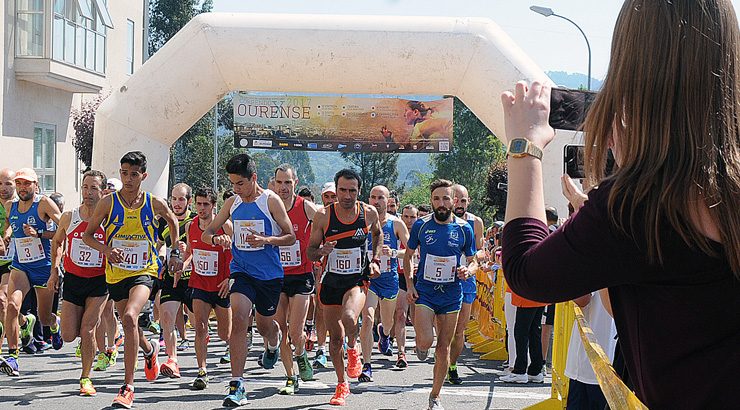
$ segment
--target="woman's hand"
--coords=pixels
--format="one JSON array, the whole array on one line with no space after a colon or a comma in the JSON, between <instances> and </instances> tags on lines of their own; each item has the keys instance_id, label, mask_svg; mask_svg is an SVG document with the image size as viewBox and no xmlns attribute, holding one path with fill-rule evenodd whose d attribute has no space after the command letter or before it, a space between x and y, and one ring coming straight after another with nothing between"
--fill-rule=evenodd
<instances>
[{"instance_id":1,"label":"woman's hand","mask_svg":"<svg viewBox=\"0 0 740 410\"><path fill-rule=\"evenodd\" d=\"M573 207L575 211L578 211L585 203L588 199L587 195L577 186L574 180L570 178L567 174L561 175L561 182L562 192L565 197Z\"/></svg>"},{"instance_id":2,"label":"woman's hand","mask_svg":"<svg viewBox=\"0 0 740 410\"><path fill-rule=\"evenodd\" d=\"M543 150L554 137L554 130L548 123L550 108L550 99L551 85L535 81L528 87L526 81L520 81L516 84L514 92L505 91L501 96L504 113L506 139L525 138Z\"/></svg>"}]
</instances>

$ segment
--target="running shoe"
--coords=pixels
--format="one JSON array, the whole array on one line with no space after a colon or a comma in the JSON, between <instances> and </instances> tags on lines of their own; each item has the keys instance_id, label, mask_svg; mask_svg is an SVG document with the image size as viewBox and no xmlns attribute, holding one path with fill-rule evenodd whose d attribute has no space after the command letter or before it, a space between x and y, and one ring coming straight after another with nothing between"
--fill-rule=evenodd
<instances>
[{"instance_id":1,"label":"running shoe","mask_svg":"<svg viewBox=\"0 0 740 410\"><path fill-rule=\"evenodd\" d=\"M545 375L544 369L542 372L541 372L537 375L528 375L528 382L533 383L544 383Z\"/></svg>"},{"instance_id":2,"label":"running shoe","mask_svg":"<svg viewBox=\"0 0 740 410\"><path fill-rule=\"evenodd\" d=\"M229 384L229 394L225 398L222 404L225 407L236 407L248 404L247 397L245 390L241 381L231 381Z\"/></svg>"},{"instance_id":3,"label":"running shoe","mask_svg":"<svg viewBox=\"0 0 740 410\"><path fill-rule=\"evenodd\" d=\"M123 334L124 333L119 333L119 336L115 338L114 342L115 344L116 349L120 347L120 346L124 344L125 338Z\"/></svg>"},{"instance_id":4,"label":"running shoe","mask_svg":"<svg viewBox=\"0 0 740 410\"><path fill-rule=\"evenodd\" d=\"M394 338L389 336L389 347L385 352L381 352L386 356L390 356L389 357L393 355L393 352Z\"/></svg>"},{"instance_id":5,"label":"running shoe","mask_svg":"<svg viewBox=\"0 0 740 410\"><path fill-rule=\"evenodd\" d=\"M203 390L207 388L208 386L208 377L207 373L204 369L200 369L197 376L194 381L192 385L195 390Z\"/></svg>"},{"instance_id":6,"label":"running shoe","mask_svg":"<svg viewBox=\"0 0 740 410\"><path fill-rule=\"evenodd\" d=\"M97 360L93 367L94 372L95 371L106 371L109 366L109 358L106 352L100 352L97 356Z\"/></svg>"},{"instance_id":7,"label":"running shoe","mask_svg":"<svg viewBox=\"0 0 740 410\"><path fill-rule=\"evenodd\" d=\"M145 362L145 367L144 369L147 380L152 381L156 380L158 376L160 366L158 362L158 355L159 351L156 347L156 344L151 342L152 348L152 352L148 356L146 355L144 356Z\"/></svg>"},{"instance_id":8,"label":"running shoe","mask_svg":"<svg viewBox=\"0 0 740 410\"><path fill-rule=\"evenodd\" d=\"M119 408L124 408L129 409L132 407L134 398L134 390L128 385L126 384L121 387L117 396L113 401L112 407Z\"/></svg>"},{"instance_id":9,"label":"running shoe","mask_svg":"<svg viewBox=\"0 0 740 410\"><path fill-rule=\"evenodd\" d=\"M20 326L20 334L21 344L23 347L28 346L33 342L32 332L36 321L36 317L32 314L28 313L30 314L25 315L26 323L24 326Z\"/></svg>"},{"instance_id":10,"label":"running shoe","mask_svg":"<svg viewBox=\"0 0 740 410\"><path fill-rule=\"evenodd\" d=\"M458 385L462 384L462 379L459 377L457 369L457 365L453 365L448 368L447 379L448 382L453 385Z\"/></svg>"},{"instance_id":11,"label":"running shoe","mask_svg":"<svg viewBox=\"0 0 740 410\"><path fill-rule=\"evenodd\" d=\"M60 319L57 315L56 322L56 331L52 331L51 338L52 345L54 349L55 350L59 350L63 347L64 343L64 341L61 335Z\"/></svg>"},{"instance_id":12,"label":"running shoe","mask_svg":"<svg viewBox=\"0 0 740 410\"><path fill-rule=\"evenodd\" d=\"M390 349L390 336L385 335L383 325L379 324L377 328L379 336L378 341L378 349L381 354L388 355L387 353Z\"/></svg>"},{"instance_id":13,"label":"running shoe","mask_svg":"<svg viewBox=\"0 0 740 410\"><path fill-rule=\"evenodd\" d=\"M85 377L80 379L80 395L83 396L95 396L96 394L96 390L93 385L91 380L89 377Z\"/></svg>"},{"instance_id":14,"label":"running shoe","mask_svg":"<svg viewBox=\"0 0 740 410\"><path fill-rule=\"evenodd\" d=\"M261 364L264 369L272 369L277 362L280 356L280 345L282 337L282 333L278 333L278 346L272 352L267 346L262 356L262 364Z\"/></svg>"},{"instance_id":15,"label":"running shoe","mask_svg":"<svg viewBox=\"0 0 740 410\"><path fill-rule=\"evenodd\" d=\"M326 368L327 366L327 359L325 354L324 353L323 349L319 348L316 353L313 363L313 367L316 369L322 368Z\"/></svg>"},{"instance_id":16,"label":"running shoe","mask_svg":"<svg viewBox=\"0 0 740 410\"><path fill-rule=\"evenodd\" d=\"M158 322L153 321L149 324L148 329L149 331L154 334L160 334L161 330L160 326Z\"/></svg>"},{"instance_id":17,"label":"running shoe","mask_svg":"<svg viewBox=\"0 0 740 410\"><path fill-rule=\"evenodd\" d=\"M108 361L108 367L112 367L116 364L117 358L119 353L118 348L110 349L110 348L106 351L106 355L108 356L109 363Z\"/></svg>"},{"instance_id":18,"label":"running shoe","mask_svg":"<svg viewBox=\"0 0 740 410\"><path fill-rule=\"evenodd\" d=\"M362 369L362 365L360 359L360 355L356 347L354 348L347 348L347 373L350 378L357 378L360 376Z\"/></svg>"},{"instance_id":19,"label":"running shoe","mask_svg":"<svg viewBox=\"0 0 740 410\"><path fill-rule=\"evenodd\" d=\"M178 344L177 349L179 351L184 351L190 349L190 341L186 339L184 339Z\"/></svg>"},{"instance_id":20,"label":"running shoe","mask_svg":"<svg viewBox=\"0 0 740 410\"><path fill-rule=\"evenodd\" d=\"M345 381L345 382L338 384L336 388L334 396L330 399L329 404L332 405L344 405L347 397L350 395L349 383Z\"/></svg>"},{"instance_id":21,"label":"running shoe","mask_svg":"<svg viewBox=\"0 0 740 410\"><path fill-rule=\"evenodd\" d=\"M441 403L441 399L438 397L433 399L430 395L429 399L429 403L428 410L444 410L444 408Z\"/></svg>"},{"instance_id":22,"label":"running shoe","mask_svg":"<svg viewBox=\"0 0 740 410\"><path fill-rule=\"evenodd\" d=\"M308 381L313 380L313 374L314 376L313 368L309 360L308 355L305 350L302 355L294 358L297 363L299 371L299 375L302 381Z\"/></svg>"},{"instance_id":23,"label":"running shoe","mask_svg":"<svg viewBox=\"0 0 740 410\"><path fill-rule=\"evenodd\" d=\"M228 364L231 362L230 355L230 351L227 349L223 356L220 359L220 364Z\"/></svg>"},{"instance_id":24,"label":"running shoe","mask_svg":"<svg viewBox=\"0 0 740 410\"><path fill-rule=\"evenodd\" d=\"M178 363L174 360L172 358L168 358L166 362L160 366L160 375L171 378L179 378L181 377L180 373L180 369Z\"/></svg>"},{"instance_id":25,"label":"running shoe","mask_svg":"<svg viewBox=\"0 0 740 410\"><path fill-rule=\"evenodd\" d=\"M18 363L17 358L12 356L8 356L7 358L0 357L0 372L4 373L9 376L15 376L15 377L19 376L19 367Z\"/></svg>"},{"instance_id":26,"label":"running shoe","mask_svg":"<svg viewBox=\"0 0 740 410\"><path fill-rule=\"evenodd\" d=\"M419 361L423 362L427 360L429 353L429 351L427 350L423 350L416 348L416 354Z\"/></svg>"},{"instance_id":27,"label":"running shoe","mask_svg":"<svg viewBox=\"0 0 740 410\"><path fill-rule=\"evenodd\" d=\"M75 351L75 355L77 358L81 358L81 341L79 341L76 347Z\"/></svg>"},{"instance_id":28,"label":"running shoe","mask_svg":"<svg viewBox=\"0 0 740 410\"><path fill-rule=\"evenodd\" d=\"M284 395L292 395L298 392L299 388L299 381L297 376L291 376L287 378L285 387L284 387L279 390L279 394Z\"/></svg>"},{"instance_id":29,"label":"running shoe","mask_svg":"<svg viewBox=\"0 0 740 410\"><path fill-rule=\"evenodd\" d=\"M371 364L369 363L364 363L362 371L358 378L359 383L360 382L371 382L373 381Z\"/></svg>"},{"instance_id":30,"label":"running shoe","mask_svg":"<svg viewBox=\"0 0 740 410\"><path fill-rule=\"evenodd\" d=\"M399 368L403 369L408 367L408 363L406 358L405 353L398 353L398 358L396 362L396 367Z\"/></svg>"},{"instance_id":31,"label":"running shoe","mask_svg":"<svg viewBox=\"0 0 740 410\"><path fill-rule=\"evenodd\" d=\"M529 381L529 377L526 373L524 374L520 374L512 373L509 375L503 376L498 379L503 382L508 383L527 384Z\"/></svg>"}]
</instances>

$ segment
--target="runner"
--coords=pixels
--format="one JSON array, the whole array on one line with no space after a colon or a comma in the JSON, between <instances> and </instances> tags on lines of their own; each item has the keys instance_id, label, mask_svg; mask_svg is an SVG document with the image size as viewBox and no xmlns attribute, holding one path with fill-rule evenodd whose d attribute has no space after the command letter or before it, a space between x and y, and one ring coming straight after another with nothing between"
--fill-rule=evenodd
<instances>
[{"instance_id":1,"label":"runner","mask_svg":"<svg viewBox=\"0 0 740 410\"><path fill-rule=\"evenodd\" d=\"M362 325L360 333L363 360L364 362L362 372L357 381L362 382L373 382L371 360L372 362L373 327L376 309L380 304L380 322L377 328L379 337L378 346L380 353L389 356L393 355L390 340L390 333L393 329L393 321L399 287L398 272L398 252L399 244L404 247L408 240L409 234L407 228L399 218L387 213L389 190L385 187L381 185L372 188L370 192L370 205L374 206L378 214L379 223L382 228L383 243L379 254L373 253L368 256L379 255L381 275L377 278L371 279L362 313ZM371 246L374 235L369 235L368 241Z\"/></svg>"},{"instance_id":2,"label":"runner","mask_svg":"<svg viewBox=\"0 0 740 410\"><path fill-rule=\"evenodd\" d=\"M229 288L228 281L229 271L228 267L231 260L231 253L230 246L214 246L204 243L201 238L205 229L213 220L217 198L214 192L209 188L203 188L195 191L195 204L197 215L193 220L186 225L188 247L186 253L187 258L192 258L192 269L195 274L191 275L189 282L192 294L192 304L195 321L195 349L198 368L198 374L192 385L196 390L202 390L208 387L208 378L206 366L207 352L207 346L209 338L209 318L211 310L215 311L219 338L228 344L231 331L231 310L228 295ZM231 237L233 233L232 223L227 220L223 227L216 234Z\"/></svg>"},{"instance_id":3,"label":"runner","mask_svg":"<svg viewBox=\"0 0 740 410\"><path fill-rule=\"evenodd\" d=\"M180 348L177 343L176 323L184 320L182 310L184 305L192 310L192 294L188 286L189 279L191 274L191 264L184 264L183 272L171 272L165 267L162 276L162 286L159 309L161 332L165 342L165 351L168 357L166 362L161 365L160 370L161 375L170 378L180 378L180 371L177 359L177 353ZM191 221L196 214L189 211L192 200L192 188L183 182L174 185L171 191L170 205L177 219L179 227L179 242L184 246L187 233L186 225ZM158 247L166 246L167 253L174 249L169 234L169 229L163 219L158 221L159 228L158 233ZM183 322L179 330L182 344L188 343Z\"/></svg>"},{"instance_id":4,"label":"runner","mask_svg":"<svg viewBox=\"0 0 740 410\"><path fill-rule=\"evenodd\" d=\"M326 368L327 364L327 359L325 353L325 347L328 329L324 317L324 308L318 297L323 277L325 265L325 257L322 260L314 262L314 269L317 286L317 291L313 298L315 309L316 347L316 352L313 363L314 369ZM322 206L326 207L335 202L337 198L335 182L328 182L323 185L321 193Z\"/></svg>"},{"instance_id":5,"label":"runner","mask_svg":"<svg viewBox=\"0 0 740 410\"><path fill-rule=\"evenodd\" d=\"M29 168L23 168L15 172L15 179L18 201L6 201L4 206L7 211L7 222L11 227L15 250L8 285L8 304L6 312L7 337L9 357L0 361L0 371L12 376L19 376L18 353L18 342L19 336L24 347L33 341L31 335L37 318L31 314L18 318L24 297L34 287L37 300L37 312L42 324L51 328L53 347L58 351L63 345L58 318L52 311L52 307L55 290L46 286L51 274L51 241L54 231L47 231L47 224L50 219L58 224L61 214L56 204L48 197L36 194L38 188L38 178L34 170Z\"/></svg>"},{"instance_id":6,"label":"runner","mask_svg":"<svg viewBox=\"0 0 740 410\"><path fill-rule=\"evenodd\" d=\"M295 169L290 164L282 164L275 171L275 188L287 211L296 240L292 246L280 248L280 256L284 271L284 279L277 312L277 319L283 335L290 336L282 338L281 357L287 376L286 386L280 390L280 394L293 394L299 391L299 379L294 373L293 360L297 363L300 379L305 382L313 379L313 369L305 349L306 337L304 329L311 295L315 292L315 279L313 271L313 263L305 256L310 236L310 226L317 209L313 203L295 195L295 190L298 180ZM290 348L293 343L294 351Z\"/></svg>"},{"instance_id":7,"label":"runner","mask_svg":"<svg viewBox=\"0 0 740 410\"><path fill-rule=\"evenodd\" d=\"M103 255L83 243L82 236L95 209L102 197L106 184L106 176L100 171L91 170L84 173L81 187L82 205L74 210L64 212L52 242L52 273L47 285L52 289L58 288L60 277L60 264L63 256L64 277L62 309L61 313L62 337L65 342L72 342L79 336L81 340L80 345L82 364L80 380L80 396L96 396L96 390L90 378L90 372L96 352L95 331L108 297L108 290L105 280L105 261ZM94 232L95 239L102 243L105 239L105 232L99 225Z\"/></svg>"},{"instance_id":8,"label":"runner","mask_svg":"<svg viewBox=\"0 0 740 410\"><path fill-rule=\"evenodd\" d=\"M149 297L152 285L152 278L157 276L160 264L156 248L154 219L157 215L163 217L169 226L172 243L178 243L179 227L175 215L167 206L166 202L141 189L141 182L146 179L147 159L141 151L131 151L120 159L120 177L124 184L121 190L104 197L98 203L83 235L84 243L106 256L106 280L108 284L109 296L115 303L122 320L126 342L124 352L125 380L113 402L113 406L131 408L134 398L134 373L139 346L143 349L145 361L145 372L147 380L154 381L159 374L158 349L156 345L145 338L142 330L138 325L139 314ZM183 267L179 251L176 247L170 252L169 267L170 271L178 271ZM93 235L101 223L106 233L106 242L102 245Z\"/></svg>"},{"instance_id":9,"label":"runner","mask_svg":"<svg viewBox=\"0 0 740 410\"><path fill-rule=\"evenodd\" d=\"M324 312L324 319L329 330L331 359L337 376L338 382L335 393L329 403L333 405L343 405L350 392L348 383L345 379L345 368L342 347L347 335L347 375L351 378L358 378L361 373L361 362L356 346L358 331L358 319L365 302L365 295L362 290L365 279L378 277L380 261L378 257L368 263L366 242L368 233L372 233L374 239L372 249L375 255L380 255L382 233L375 208L356 199L363 183L360 176L353 169L342 169L335 176L338 202L333 203L317 212L313 224L307 254L311 260L317 261L328 256L327 271L323 278L319 296Z\"/></svg>"},{"instance_id":10,"label":"runner","mask_svg":"<svg viewBox=\"0 0 740 410\"><path fill-rule=\"evenodd\" d=\"M407 314L410 308L413 315L414 306L409 304L407 298L407 290L404 271L402 262L398 267L399 287L399 292L396 301L394 320L394 335L396 339L398 352L397 355L396 367L402 369L406 368L408 364L405 353ZM418 218L418 210L414 205L408 204L401 210L401 219L409 232ZM402 260L405 254L406 245L402 242L401 249L398 253L398 258ZM419 261L415 257L412 264L412 270ZM413 276L413 271L409 274Z\"/></svg>"},{"instance_id":11,"label":"runner","mask_svg":"<svg viewBox=\"0 0 740 410\"><path fill-rule=\"evenodd\" d=\"M415 302L417 306L414 323L416 334L417 357L422 361L426 360L430 348L434 340L434 323L436 319L437 340L433 376L433 384L429 399L429 410L443 410L439 396L450 361L450 348L463 298L462 282L470 276L467 264L471 262L474 254L474 232L467 222L452 214L453 198L452 182L445 180L436 180L430 185L433 214L420 219L413 225L408 244L407 250L420 250L420 259L416 287L411 277L413 253L407 251L404 256L404 269L406 276L409 303ZM463 255L467 256L467 260L463 259Z\"/></svg>"},{"instance_id":12,"label":"runner","mask_svg":"<svg viewBox=\"0 0 740 410\"><path fill-rule=\"evenodd\" d=\"M255 317L258 330L265 340L267 347L262 356L262 367L272 370L280 355L281 333L274 317L279 303L283 280L283 269L280 261L279 246L292 246L296 241L284 204L274 192L262 188L257 184L256 164L248 154L238 154L230 159L225 168L236 195L225 202L221 210L202 235L202 242L219 246L232 246L232 260L230 267L232 281L230 299L232 307L233 323L231 340L242 341L246 340L248 318L254 304L257 312ZM222 404L226 407L240 406L248 402L242 379L246 359L247 347L245 343L230 343L232 380L229 385L229 392ZM234 227L233 240L226 234L216 235L218 231L230 217Z\"/></svg>"},{"instance_id":13,"label":"runner","mask_svg":"<svg viewBox=\"0 0 740 410\"><path fill-rule=\"evenodd\" d=\"M12 230L7 222L7 212L4 204L15 199L15 171L5 168L0 171L0 213L0 349L4 335L4 329L7 305L7 296L10 268L14 254L11 239Z\"/></svg>"},{"instance_id":14,"label":"runner","mask_svg":"<svg viewBox=\"0 0 740 410\"><path fill-rule=\"evenodd\" d=\"M474 275L466 280L463 284L463 303L459 314L454 336L452 342L450 354L450 365L447 376L447 381L454 385L462 384L462 380L459 376L456 363L464 348L465 337L464 333L467 325L470 319L472 305L475 300L477 289L476 279ZM484 248L485 243L485 239L484 235L485 231L482 219L467 211L471 201L467 190L462 184L453 184L454 202L454 214L460 218L464 219L473 229L475 234L474 251Z\"/></svg>"}]
</instances>

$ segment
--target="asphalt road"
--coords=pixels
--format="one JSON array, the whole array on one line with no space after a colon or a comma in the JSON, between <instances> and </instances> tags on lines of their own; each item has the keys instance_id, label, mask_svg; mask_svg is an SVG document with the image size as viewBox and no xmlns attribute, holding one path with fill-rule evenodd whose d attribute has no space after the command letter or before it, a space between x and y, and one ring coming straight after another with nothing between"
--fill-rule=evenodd
<instances>
[{"instance_id":1,"label":"asphalt road","mask_svg":"<svg viewBox=\"0 0 740 410\"><path fill-rule=\"evenodd\" d=\"M21 408L26 409L47 408L71 410L100 409L109 407L123 381L123 357L119 357L118 364L104 372L92 372L93 381L98 391L97 397L78 397L80 360L74 356L75 342L58 351L50 350L42 354L20 356L21 376L15 379L0 374L0 409ZM189 389L196 374L194 347L179 354L182 379L166 379L162 377L153 382L146 381L143 372L143 360L139 353L139 369L136 374L134 408L169 409L203 409L220 408L222 400L226 394L230 373L228 365L217 364L226 346L214 334L210 345L209 370L210 384L206 390L196 391ZM478 360L478 355L466 349L457 366L464 383L457 386L445 385L442 391L442 400L446 409L519 409L548 398L550 391L550 377L542 384L513 385L497 381L500 362ZM351 394L344 408L368 410L381 409L426 409L432 374L431 358L427 363L420 363L413 354L413 339L407 345L409 367L404 370L394 369L394 362L379 354L373 354L374 382L359 384L355 381L351 383ZM255 345L250 352L244 375L250 403L243 408L260 409L329 409L338 407L327 405L337 381L332 367L317 371L314 381L301 383L299 392L294 396L280 396L277 390L285 384L283 368L279 363L273 370L264 370L257 365L257 358L261 352L261 338L255 334ZM160 352L160 362L166 358L163 348ZM193 330L188 330L188 336L193 339Z\"/></svg>"}]
</instances>

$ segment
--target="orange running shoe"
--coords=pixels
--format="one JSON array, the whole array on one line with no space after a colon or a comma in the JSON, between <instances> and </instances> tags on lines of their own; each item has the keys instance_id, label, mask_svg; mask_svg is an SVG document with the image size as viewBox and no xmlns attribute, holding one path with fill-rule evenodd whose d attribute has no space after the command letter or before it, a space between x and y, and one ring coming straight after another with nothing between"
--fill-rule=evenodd
<instances>
[{"instance_id":1,"label":"orange running shoe","mask_svg":"<svg viewBox=\"0 0 740 410\"><path fill-rule=\"evenodd\" d=\"M83 396L95 396L96 394L96 390L93 385L90 378L89 377L85 377L80 379L80 395Z\"/></svg>"},{"instance_id":2,"label":"orange running shoe","mask_svg":"<svg viewBox=\"0 0 740 410\"><path fill-rule=\"evenodd\" d=\"M151 343L153 350L152 354L149 357L145 356L145 367L144 369L147 381L153 381L157 379L159 372L160 366L157 359L159 350L157 343Z\"/></svg>"},{"instance_id":3,"label":"orange running shoe","mask_svg":"<svg viewBox=\"0 0 740 410\"><path fill-rule=\"evenodd\" d=\"M350 394L349 383L345 381L345 382L338 384L336 388L334 396L330 400L329 405L345 405L345 400Z\"/></svg>"},{"instance_id":4,"label":"orange running shoe","mask_svg":"<svg viewBox=\"0 0 740 410\"><path fill-rule=\"evenodd\" d=\"M124 408L129 409L133 406L134 393L131 387L126 384L121 387L117 396L114 400L112 406L118 408Z\"/></svg>"},{"instance_id":5,"label":"orange running shoe","mask_svg":"<svg viewBox=\"0 0 740 410\"><path fill-rule=\"evenodd\" d=\"M163 376L171 378L180 378L180 371L179 366L177 362L171 358L168 358L167 362L160 366L160 372Z\"/></svg>"},{"instance_id":6,"label":"orange running shoe","mask_svg":"<svg viewBox=\"0 0 740 410\"><path fill-rule=\"evenodd\" d=\"M354 348L347 348L347 366L346 370L349 377L352 378L357 378L360 376L362 368L362 364L360 360L360 356L358 351L356 347Z\"/></svg>"}]
</instances>

